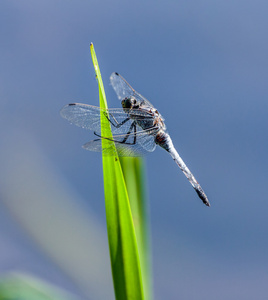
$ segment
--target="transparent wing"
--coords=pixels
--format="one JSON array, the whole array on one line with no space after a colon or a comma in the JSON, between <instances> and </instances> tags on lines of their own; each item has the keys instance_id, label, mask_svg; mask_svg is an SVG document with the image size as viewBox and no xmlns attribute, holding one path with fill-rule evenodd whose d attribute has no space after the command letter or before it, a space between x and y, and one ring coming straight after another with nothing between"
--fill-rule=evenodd
<instances>
[{"instance_id":1,"label":"transparent wing","mask_svg":"<svg viewBox=\"0 0 268 300\"><path fill-rule=\"evenodd\" d=\"M154 135L144 134L142 135L138 135L137 143L144 149L149 152L153 152L155 150L156 146L155 139Z\"/></svg>"},{"instance_id":2,"label":"transparent wing","mask_svg":"<svg viewBox=\"0 0 268 300\"><path fill-rule=\"evenodd\" d=\"M110 109L108 110L93 106L84 104L70 104L63 107L61 111L61 115L73 124L86 129L94 130L96 135L101 135L100 114L104 113L110 121L113 137L106 137L106 139L115 140L121 150L119 152L121 156L138 156L145 151L153 152L156 146L154 139L154 133L158 128L151 128L144 130L135 123L133 127L133 119L129 118L127 113L122 109ZM143 111L137 110L131 110L131 115L135 114L135 120L141 119L142 120L153 118L151 115ZM90 142L88 144L93 149L87 149L93 151L101 151L101 147L100 149L96 146L98 150L94 150L95 144Z\"/></svg>"},{"instance_id":3,"label":"transparent wing","mask_svg":"<svg viewBox=\"0 0 268 300\"><path fill-rule=\"evenodd\" d=\"M119 74L115 72L111 74L110 79L111 84L113 87L119 99L119 100L123 100L124 98L128 98L132 96L136 99L146 104L151 107L153 107L153 105L144 97L133 89L127 81Z\"/></svg>"},{"instance_id":4,"label":"transparent wing","mask_svg":"<svg viewBox=\"0 0 268 300\"><path fill-rule=\"evenodd\" d=\"M63 107L60 113L62 117L66 119L71 123L83 128L96 131L99 135L101 131L100 118L100 114L104 114L110 122L111 128L113 134L123 134L128 132L133 120L128 117L127 111L125 111L121 108L110 109L108 110L99 108L95 106L76 103L72 103L74 104L69 104ZM131 110L131 116L135 115L135 121L140 119L145 120L151 119L154 117L145 111L138 110ZM142 132L143 131L139 126L139 131Z\"/></svg>"},{"instance_id":5,"label":"transparent wing","mask_svg":"<svg viewBox=\"0 0 268 300\"><path fill-rule=\"evenodd\" d=\"M129 147L134 151L141 152L141 148L145 150L147 152L152 152L155 150L156 146L155 139L155 135L157 131L153 129L151 129L135 132L134 129L129 134L125 135L115 135L111 138L115 143L128 146ZM125 141L125 139L127 135L127 139Z\"/></svg>"},{"instance_id":6,"label":"transparent wing","mask_svg":"<svg viewBox=\"0 0 268 300\"><path fill-rule=\"evenodd\" d=\"M108 146L104 148L102 146L102 139L97 139L89 142L83 145L83 148L90 151L100 152L102 151L104 155L111 156L115 156L116 154L115 150L111 141L105 144ZM120 144L115 142L117 153L120 156L130 156L134 157L143 155L145 151L141 148L142 151L140 152L129 145Z\"/></svg>"},{"instance_id":7,"label":"transparent wing","mask_svg":"<svg viewBox=\"0 0 268 300\"><path fill-rule=\"evenodd\" d=\"M60 112L61 116L66 119L71 123L83 128L93 130L100 130L100 108L94 106L82 104L74 103L70 104L68 104L63 107Z\"/></svg>"},{"instance_id":8,"label":"transparent wing","mask_svg":"<svg viewBox=\"0 0 268 300\"><path fill-rule=\"evenodd\" d=\"M117 153L120 156L124 156L137 157L145 155L148 151L153 151L156 147L155 143L151 144L151 141L148 140L147 143L143 140L143 144L138 143L131 145L133 144L127 144L125 143L123 144L114 140L107 140L106 138L105 148L103 148L102 144L102 140L101 138L99 139L93 140L83 145L83 148L90 151L100 152L103 151L103 154L109 156L115 156L116 153L113 146L113 141L116 147ZM144 135L145 140L146 139L146 135ZM144 148L144 145L146 145L146 148ZM149 145L151 145L151 148L150 147Z\"/></svg>"}]
</instances>

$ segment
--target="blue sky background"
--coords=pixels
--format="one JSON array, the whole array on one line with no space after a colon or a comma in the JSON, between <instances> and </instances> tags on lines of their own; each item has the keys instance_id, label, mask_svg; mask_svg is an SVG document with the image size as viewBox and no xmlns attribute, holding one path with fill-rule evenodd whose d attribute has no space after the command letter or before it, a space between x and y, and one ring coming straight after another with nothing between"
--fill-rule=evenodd
<instances>
[{"instance_id":1,"label":"blue sky background","mask_svg":"<svg viewBox=\"0 0 268 300\"><path fill-rule=\"evenodd\" d=\"M39 216L44 209L22 201L31 197L33 188L38 193L47 186L62 186L61 197L70 196L70 206L83 212L85 220L95 220L95 225L88 224L83 227L101 230L103 257L109 256L106 241L101 158L100 154L87 152L80 147L94 137L92 133L71 125L59 116L59 111L66 103L79 102L98 105L98 90L89 50L90 42L94 42L110 107L119 107L120 103L108 82L110 74L116 70L139 92L147 98L163 115L175 146L208 195L212 208L205 207L169 155L159 148L145 159L150 207L152 239L154 287L155 299L266 299L268 292L267 282L268 278L268 200L267 191L268 161L267 157L268 63L268 5L267 1L141 1L5 1L0 2L0 137L1 143L0 208L0 270L2 275L11 270L26 271L57 285L84 299L104 299L98 290L77 282L78 275L71 274L74 267L67 270L43 248L41 234L32 232L33 226L25 224L32 216L38 226ZM112 285L109 270L96 265L99 275L107 284L106 298L113 299ZM78 255L72 258L74 265L82 264L77 259ZM44 220L51 218L48 210ZM20 213L25 210L29 217ZM100 265L103 260L99 253ZM90 276L85 271L83 277ZM106 289L100 282L101 289Z\"/></svg>"}]
</instances>

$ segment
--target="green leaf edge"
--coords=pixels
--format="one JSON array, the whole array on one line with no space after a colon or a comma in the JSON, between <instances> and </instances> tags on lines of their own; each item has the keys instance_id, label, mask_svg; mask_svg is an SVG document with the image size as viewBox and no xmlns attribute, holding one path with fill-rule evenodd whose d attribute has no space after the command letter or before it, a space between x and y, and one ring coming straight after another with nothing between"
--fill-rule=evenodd
<instances>
[{"instance_id":1,"label":"green leaf edge","mask_svg":"<svg viewBox=\"0 0 268 300\"><path fill-rule=\"evenodd\" d=\"M134 228L127 190L118 155L112 156L108 156L102 155L104 188L106 213L107 227L112 272L115 295L117 300L144 300L144 294L140 263L136 235ZM98 79L100 107L108 109L104 88L98 63L93 44L91 43L90 47L92 59L97 79ZM112 136L108 121L102 114L101 116L101 124L107 124L101 128L102 136ZM105 140L103 140L103 145L105 144Z\"/></svg>"}]
</instances>

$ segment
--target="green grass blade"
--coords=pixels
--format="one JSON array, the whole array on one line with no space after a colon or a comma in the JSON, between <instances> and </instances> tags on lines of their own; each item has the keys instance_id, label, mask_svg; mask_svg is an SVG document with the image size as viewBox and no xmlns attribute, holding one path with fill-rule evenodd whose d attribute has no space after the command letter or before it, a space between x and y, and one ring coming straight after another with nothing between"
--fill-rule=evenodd
<instances>
[{"instance_id":1,"label":"green grass blade","mask_svg":"<svg viewBox=\"0 0 268 300\"><path fill-rule=\"evenodd\" d=\"M107 226L112 271L116 300L127 300L131 299L136 300L144 299L144 293L142 283L141 269L135 232L131 212L127 191L120 163L118 156L103 156L103 170L104 186ZM90 47L93 62L99 86L100 107L107 108L107 104L104 89L98 64L93 45L92 43ZM101 115L101 124L106 124L106 126L102 126L102 135L107 136L111 136L111 130L107 127L108 119L103 115ZM103 140L103 146L105 146L105 140Z\"/></svg>"},{"instance_id":2,"label":"green grass blade","mask_svg":"<svg viewBox=\"0 0 268 300\"><path fill-rule=\"evenodd\" d=\"M132 157L121 157L120 160L126 184L129 197L132 214L137 240L138 247L141 266L142 277L144 290L145 299L152 299L151 267L150 246L148 227L148 209L146 199L146 189L144 171L144 162L142 158Z\"/></svg>"}]
</instances>

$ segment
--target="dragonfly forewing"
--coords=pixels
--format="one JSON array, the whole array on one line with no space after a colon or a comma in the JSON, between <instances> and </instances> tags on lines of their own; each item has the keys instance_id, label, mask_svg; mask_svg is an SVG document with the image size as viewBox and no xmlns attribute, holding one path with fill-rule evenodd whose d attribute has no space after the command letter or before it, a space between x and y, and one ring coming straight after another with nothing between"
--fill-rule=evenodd
<instances>
[{"instance_id":1,"label":"dragonfly forewing","mask_svg":"<svg viewBox=\"0 0 268 300\"><path fill-rule=\"evenodd\" d=\"M106 126L110 126L113 134L122 134L127 133L133 121L128 116L127 110L124 111L122 108L103 109L95 106L84 104L77 103L73 103L64 106L60 112L62 117L66 119L71 123L77 126L81 127L85 129L92 130L100 134L101 132L100 114L104 114L104 115L109 121ZM137 110L131 110L131 115L134 116L136 120L142 119L143 120L150 119L154 118L151 115L144 111L142 111L135 109ZM139 127L138 131L142 131Z\"/></svg>"},{"instance_id":2,"label":"dragonfly forewing","mask_svg":"<svg viewBox=\"0 0 268 300\"><path fill-rule=\"evenodd\" d=\"M128 82L119 74L115 72L110 76L110 80L111 84L115 91L119 99L120 100L124 100L122 99L133 97L137 100L151 107L153 107L153 105L144 97L132 88Z\"/></svg>"}]
</instances>

